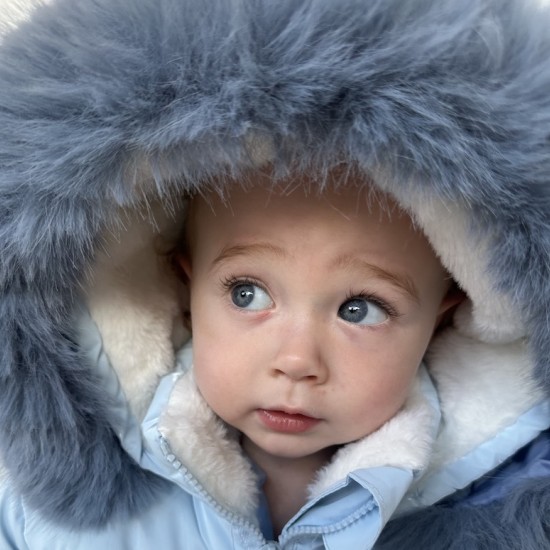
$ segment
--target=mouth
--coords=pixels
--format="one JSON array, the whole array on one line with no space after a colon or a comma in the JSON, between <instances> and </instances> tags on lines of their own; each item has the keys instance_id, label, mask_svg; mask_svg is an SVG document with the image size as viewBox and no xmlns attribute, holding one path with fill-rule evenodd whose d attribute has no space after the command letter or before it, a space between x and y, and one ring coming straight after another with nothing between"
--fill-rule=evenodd
<instances>
[{"instance_id":1,"label":"mouth","mask_svg":"<svg viewBox=\"0 0 550 550\"><path fill-rule=\"evenodd\" d=\"M300 413L292 413L282 410L258 409L258 415L262 423L268 428L277 432L294 434L306 432L311 429L320 422L320 419L316 418Z\"/></svg>"}]
</instances>

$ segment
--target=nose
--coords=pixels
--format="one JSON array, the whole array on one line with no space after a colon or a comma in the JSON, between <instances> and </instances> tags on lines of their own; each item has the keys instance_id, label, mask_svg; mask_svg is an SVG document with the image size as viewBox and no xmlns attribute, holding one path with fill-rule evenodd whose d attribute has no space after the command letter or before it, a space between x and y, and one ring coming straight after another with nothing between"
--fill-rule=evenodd
<instances>
[{"instance_id":1,"label":"nose","mask_svg":"<svg viewBox=\"0 0 550 550\"><path fill-rule=\"evenodd\" d=\"M277 376L285 376L294 381L306 381L316 384L322 384L328 379L329 371L323 352L322 337L318 332L315 327L309 324L304 324L299 327L293 326L284 331L281 337L278 351L273 362L273 373Z\"/></svg>"}]
</instances>

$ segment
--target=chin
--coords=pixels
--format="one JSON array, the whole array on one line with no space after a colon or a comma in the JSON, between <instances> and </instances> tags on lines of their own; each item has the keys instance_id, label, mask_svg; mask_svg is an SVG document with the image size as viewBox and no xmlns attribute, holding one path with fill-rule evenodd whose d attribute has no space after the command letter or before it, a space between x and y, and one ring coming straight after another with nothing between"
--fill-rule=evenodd
<instances>
[{"instance_id":1,"label":"chin","mask_svg":"<svg viewBox=\"0 0 550 550\"><path fill-rule=\"evenodd\" d=\"M276 458L288 460L295 460L326 455L332 455L337 446L332 444L324 445L301 445L297 438L288 437L287 441L262 441L255 441L254 444L264 453Z\"/></svg>"}]
</instances>

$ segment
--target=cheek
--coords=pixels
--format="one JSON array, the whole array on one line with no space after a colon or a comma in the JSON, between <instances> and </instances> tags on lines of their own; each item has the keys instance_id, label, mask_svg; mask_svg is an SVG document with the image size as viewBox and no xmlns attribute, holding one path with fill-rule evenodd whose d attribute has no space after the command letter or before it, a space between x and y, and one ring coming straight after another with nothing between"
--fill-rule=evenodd
<instances>
[{"instance_id":1,"label":"cheek","mask_svg":"<svg viewBox=\"0 0 550 550\"><path fill-rule=\"evenodd\" d=\"M375 430L397 413L407 399L415 377L416 369L412 368L406 371L399 369L397 373L373 376L354 381L355 383L349 385L346 392L347 396L344 406L347 411L345 412L350 418L354 418L356 422L365 426L365 434Z\"/></svg>"},{"instance_id":2,"label":"cheek","mask_svg":"<svg viewBox=\"0 0 550 550\"><path fill-rule=\"evenodd\" d=\"M215 347L203 348L196 346L196 353L194 343L194 373L197 386L201 394L212 410L226 422L231 422L230 413L236 402L240 400L240 395L238 392L239 382L231 367L217 351Z\"/></svg>"},{"instance_id":3,"label":"cheek","mask_svg":"<svg viewBox=\"0 0 550 550\"><path fill-rule=\"evenodd\" d=\"M214 307L208 307L208 303L192 309L193 327L193 356L195 380L200 391L206 401L215 412L226 421L230 423L232 411L238 403L243 401L243 397L247 392L250 375L247 371L251 355L242 332L238 330L218 304Z\"/></svg>"},{"instance_id":4,"label":"cheek","mask_svg":"<svg viewBox=\"0 0 550 550\"><path fill-rule=\"evenodd\" d=\"M359 424L363 425L365 434L375 430L397 413L407 399L426 348L429 337L426 332L415 331L408 334L403 334L398 338L390 338L384 342L378 341L376 345L361 350L352 356L344 358L349 368L339 382L346 399L342 399L342 414L347 415Z\"/></svg>"},{"instance_id":5,"label":"cheek","mask_svg":"<svg viewBox=\"0 0 550 550\"><path fill-rule=\"evenodd\" d=\"M224 342L221 333L219 339L213 330L206 335L203 331L200 336L194 337L193 344L193 352L194 372L196 381L199 388L206 398L208 394L217 393L223 393L225 387L228 392L239 375L238 363L236 361L236 354L234 348L239 346L230 347Z\"/></svg>"}]
</instances>

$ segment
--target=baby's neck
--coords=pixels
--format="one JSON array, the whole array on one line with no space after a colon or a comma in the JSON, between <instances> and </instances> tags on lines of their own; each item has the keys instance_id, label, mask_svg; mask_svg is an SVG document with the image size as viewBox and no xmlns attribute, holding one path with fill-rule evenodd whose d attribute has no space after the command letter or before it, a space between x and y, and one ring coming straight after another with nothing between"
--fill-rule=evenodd
<instances>
[{"instance_id":1,"label":"baby's neck","mask_svg":"<svg viewBox=\"0 0 550 550\"><path fill-rule=\"evenodd\" d=\"M243 449L254 462L264 473L266 478L263 490L268 503L275 536L279 535L285 525L300 509L307 501L307 489L313 480L316 472L328 462L334 453L334 448L324 449L312 455L298 458L287 458L275 456L266 453L244 436L242 443Z\"/></svg>"}]
</instances>

